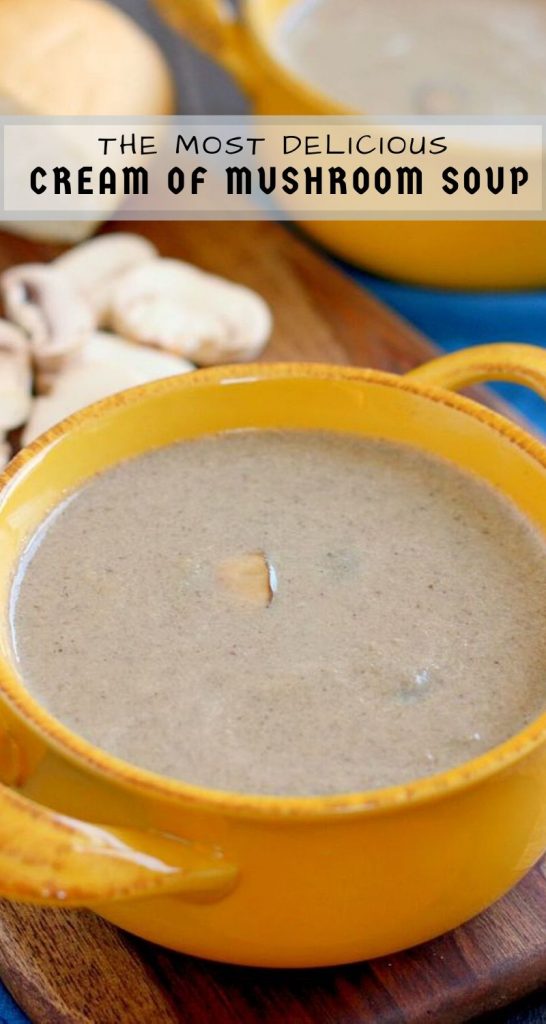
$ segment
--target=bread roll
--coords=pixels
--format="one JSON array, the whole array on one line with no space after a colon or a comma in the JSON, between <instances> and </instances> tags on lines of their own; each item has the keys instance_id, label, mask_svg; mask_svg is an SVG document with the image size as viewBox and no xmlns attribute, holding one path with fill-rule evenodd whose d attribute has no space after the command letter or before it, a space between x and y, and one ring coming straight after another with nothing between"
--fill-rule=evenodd
<instances>
[{"instance_id":1,"label":"bread roll","mask_svg":"<svg viewBox=\"0 0 546 1024\"><path fill-rule=\"evenodd\" d=\"M175 106L175 92L169 68L158 46L131 18L103 0L0 0L0 113L51 116L57 115L90 116L112 115L131 116L163 115L173 113ZM39 223L29 221L5 226L33 237L75 241L88 235L96 225L89 222L56 221Z\"/></svg>"}]
</instances>

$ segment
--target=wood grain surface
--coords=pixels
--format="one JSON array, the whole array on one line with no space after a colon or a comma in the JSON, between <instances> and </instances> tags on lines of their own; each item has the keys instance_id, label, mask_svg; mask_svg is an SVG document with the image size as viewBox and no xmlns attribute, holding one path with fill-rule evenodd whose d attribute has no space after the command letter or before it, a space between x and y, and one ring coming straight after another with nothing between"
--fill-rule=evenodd
<instances>
[{"instance_id":1,"label":"wood grain surface","mask_svg":"<svg viewBox=\"0 0 546 1024\"><path fill-rule=\"evenodd\" d=\"M164 950L128 936L88 912L46 910L0 902L0 975L18 1002L36 1024L406 1024L457 1024L506 1004L546 983L546 879L539 865L513 892L476 920L440 939L393 957L341 968L299 971L256 970L209 963ZM192 224L158 223L128 226L151 237L164 255L177 256L256 288L272 303L276 329L264 357L367 365L402 372L435 354L430 342L329 263L294 233L273 224ZM0 267L31 259L50 259L59 249L0 234ZM486 390L474 392L498 408L506 408Z\"/></svg>"}]
</instances>

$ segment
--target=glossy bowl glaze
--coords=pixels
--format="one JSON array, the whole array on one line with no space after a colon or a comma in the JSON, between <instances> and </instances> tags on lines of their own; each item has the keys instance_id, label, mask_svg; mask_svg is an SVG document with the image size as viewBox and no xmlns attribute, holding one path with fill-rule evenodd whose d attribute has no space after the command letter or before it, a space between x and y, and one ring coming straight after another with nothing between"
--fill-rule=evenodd
<instances>
[{"instance_id":1,"label":"glossy bowl glaze","mask_svg":"<svg viewBox=\"0 0 546 1024\"><path fill-rule=\"evenodd\" d=\"M61 497L94 474L122 459L177 440L237 427L327 429L405 441L445 456L497 485L546 531L546 448L506 419L446 389L489 378L514 379L546 392L546 353L526 346L495 345L440 359L405 377L370 370L295 364L217 368L149 384L106 400L69 418L19 454L3 476L0 500L0 860L0 896L56 905L88 906L137 935L191 954L237 963L272 966L326 965L377 956L426 940L465 921L502 895L529 869L546 848L546 715L493 751L435 777L382 790L311 798L264 797L207 790L153 775L105 754L55 721L27 694L14 666L10 646L8 605L13 572L30 534Z\"/></svg>"}]
</instances>

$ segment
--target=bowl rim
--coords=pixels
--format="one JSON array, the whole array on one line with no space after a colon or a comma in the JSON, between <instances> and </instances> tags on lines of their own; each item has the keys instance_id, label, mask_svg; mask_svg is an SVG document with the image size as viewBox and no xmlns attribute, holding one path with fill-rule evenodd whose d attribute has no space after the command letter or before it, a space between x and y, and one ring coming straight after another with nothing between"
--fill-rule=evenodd
<instances>
[{"instance_id":1,"label":"bowl rim","mask_svg":"<svg viewBox=\"0 0 546 1024\"><path fill-rule=\"evenodd\" d=\"M112 755L88 741L61 723L30 695L12 662L0 658L0 700L6 701L32 730L70 761L123 787L204 810L221 811L226 815L258 818L316 820L350 814L375 814L422 804L465 789L501 772L537 748L546 738L546 710L507 740L478 756L437 774L388 787L323 795L301 796L266 795L222 790L199 786L152 772ZM321 380L327 383L348 382L380 385L408 392L422 399L446 406L486 425L546 469L546 446L500 414L473 400L442 388L421 383L416 379L378 370L317 363L280 362L222 366L204 369L147 383L113 395L86 407L61 421L19 452L0 476L0 517L7 497L42 458L66 436L96 423L105 411L134 406L151 394L160 395L202 386L261 383L265 381L299 379Z\"/></svg>"}]
</instances>

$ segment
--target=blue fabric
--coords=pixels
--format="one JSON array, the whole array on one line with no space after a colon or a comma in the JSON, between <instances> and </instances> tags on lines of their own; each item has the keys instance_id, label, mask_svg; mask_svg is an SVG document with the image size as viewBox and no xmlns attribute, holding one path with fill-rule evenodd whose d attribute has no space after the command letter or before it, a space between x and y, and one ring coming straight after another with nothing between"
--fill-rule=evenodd
<instances>
[{"instance_id":1,"label":"blue fabric","mask_svg":"<svg viewBox=\"0 0 546 1024\"><path fill-rule=\"evenodd\" d=\"M17 1006L5 988L0 983L0 1024L30 1024L29 1020Z\"/></svg>"},{"instance_id":2,"label":"blue fabric","mask_svg":"<svg viewBox=\"0 0 546 1024\"><path fill-rule=\"evenodd\" d=\"M496 341L516 341L536 344L546 348L546 291L511 293L477 293L442 292L437 290L399 284L349 269L350 273L380 298L426 334L446 352L475 344ZM531 391L509 384L496 384L495 389L515 405L529 422L546 434L546 403Z\"/></svg>"}]
</instances>

